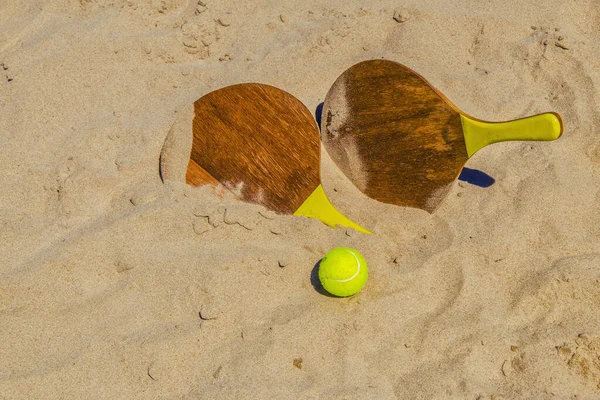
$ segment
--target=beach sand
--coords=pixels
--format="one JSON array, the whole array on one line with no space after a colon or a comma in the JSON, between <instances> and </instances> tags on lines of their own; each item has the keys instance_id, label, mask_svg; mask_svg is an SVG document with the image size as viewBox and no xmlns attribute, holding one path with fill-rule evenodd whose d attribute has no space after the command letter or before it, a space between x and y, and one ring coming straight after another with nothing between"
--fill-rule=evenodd
<instances>
[{"instance_id":1,"label":"beach sand","mask_svg":"<svg viewBox=\"0 0 600 400\"><path fill-rule=\"evenodd\" d=\"M600 398L600 98L600 5L596 0L382 1L334 0L330 1L172 0L3 0L0 11L0 399L572 399ZM381 204L360 194L322 151L322 174L325 190L338 209L377 234L367 236L348 229L332 229L316 220L272 214L259 206L219 197L210 188L191 188L176 179L161 181L158 158L176 115L209 91L240 82L261 82L289 91L314 112L337 77L352 64L377 57L398 61L418 71L466 113L487 120L508 120L548 111L561 113L566 132L557 142L502 142L479 151L466 165L494 177L495 184L486 189L457 180L435 213ZM370 278L361 294L343 299L324 296L313 287L315 265L329 249L347 245L361 251L369 264Z\"/></svg>"}]
</instances>

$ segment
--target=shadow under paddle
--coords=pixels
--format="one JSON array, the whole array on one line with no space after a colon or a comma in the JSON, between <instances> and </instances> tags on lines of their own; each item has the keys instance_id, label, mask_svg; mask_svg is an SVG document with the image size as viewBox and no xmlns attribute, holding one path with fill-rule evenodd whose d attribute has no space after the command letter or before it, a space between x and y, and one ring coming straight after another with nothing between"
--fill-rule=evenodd
<instances>
[{"instance_id":1,"label":"shadow under paddle","mask_svg":"<svg viewBox=\"0 0 600 400\"><path fill-rule=\"evenodd\" d=\"M485 188L489 187L495 183L495 179L494 178L479 170L463 167L458 179L480 187Z\"/></svg>"}]
</instances>

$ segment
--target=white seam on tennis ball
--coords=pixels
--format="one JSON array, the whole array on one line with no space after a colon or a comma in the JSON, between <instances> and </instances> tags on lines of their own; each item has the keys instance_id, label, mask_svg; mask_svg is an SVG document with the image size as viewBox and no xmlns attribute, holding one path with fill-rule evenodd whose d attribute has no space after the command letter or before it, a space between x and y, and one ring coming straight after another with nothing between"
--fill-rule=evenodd
<instances>
[{"instance_id":1,"label":"white seam on tennis ball","mask_svg":"<svg viewBox=\"0 0 600 400\"><path fill-rule=\"evenodd\" d=\"M361 264L360 261L356 255L352 252L348 250L344 249L346 251L350 253L356 260L358 266L357 270L354 275L346 279L340 280L330 279L331 281L341 283L347 282L355 278L359 273L361 268Z\"/></svg>"}]
</instances>

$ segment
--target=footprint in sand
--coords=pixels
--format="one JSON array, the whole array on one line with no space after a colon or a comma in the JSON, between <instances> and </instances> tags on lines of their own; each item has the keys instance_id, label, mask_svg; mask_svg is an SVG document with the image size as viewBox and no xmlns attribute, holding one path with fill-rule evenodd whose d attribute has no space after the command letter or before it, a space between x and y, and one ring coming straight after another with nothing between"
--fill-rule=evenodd
<instances>
[{"instance_id":1,"label":"footprint in sand","mask_svg":"<svg viewBox=\"0 0 600 400\"><path fill-rule=\"evenodd\" d=\"M588 147L586 150L586 154L588 157L592 162L600 164L600 143L598 143Z\"/></svg>"},{"instance_id":2,"label":"footprint in sand","mask_svg":"<svg viewBox=\"0 0 600 400\"><path fill-rule=\"evenodd\" d=\"M582 333L574 339L556 347L557 353L574 373L582 378L589 384L593 385L595 388L600 389L600 336L590 335Z\"/></svg>"},{"instance_id":3,"label":"footprint in sand","mask_svg":"<svg viewBox=\"0 0 600 400\"><path fill-rule=\"evenodd\" d=\"M528 280L518 292L516 296L518 307L530 319L553 324L558 321L565 322L576 320L600 321L597 311L597 305L600 300L600 253L595 253L562 258L555 261L546 271L541 273L533 279Z\"/></svg>"}]
</instances>

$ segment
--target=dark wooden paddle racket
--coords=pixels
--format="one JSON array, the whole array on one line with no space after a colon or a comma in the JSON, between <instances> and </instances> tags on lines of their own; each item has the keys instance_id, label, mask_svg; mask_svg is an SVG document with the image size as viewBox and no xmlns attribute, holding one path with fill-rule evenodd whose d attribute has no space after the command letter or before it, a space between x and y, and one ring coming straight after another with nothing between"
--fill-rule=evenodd
<instances>
[{"instance_id":1,"label":"dark wooden paddle racket","mask_svg":"<svg viewBox=\"0 0 600 400\"><path fill-rule=\"evenodd\" d=\"M328 200L320 183L320 143L318 127L310 111L297 99L290 94L272 86L251 83L229 86L209 93L195 102L194 108L192 148L185 181L192 185L210 184L213 177L243 201L259 204L280 214L290 214L316 218L331 226L342 225L366 233L370 233L338 212Z\"/></svg>"},{"instance_id":2,"label":"dark wooden paddle racket","mask_svg":"<svg viewBox=\"0 0 600 400\"><path fill-rule=\"evenodd\" d=\"M335 81L324 102L321 135L328 153L355 186L368 196L385 203L419 208L432 212L439 204L469 158L480 149L492 143L513 140L555 140L562 134L563 128L561 117L555 113L547 113L508 122L486 122L467 115L417 73L398 63L385 60L372 60L359 63L348 69Z\"/></svg>"}]
</instances>

